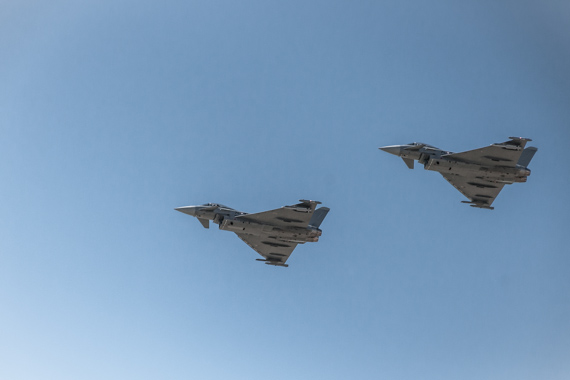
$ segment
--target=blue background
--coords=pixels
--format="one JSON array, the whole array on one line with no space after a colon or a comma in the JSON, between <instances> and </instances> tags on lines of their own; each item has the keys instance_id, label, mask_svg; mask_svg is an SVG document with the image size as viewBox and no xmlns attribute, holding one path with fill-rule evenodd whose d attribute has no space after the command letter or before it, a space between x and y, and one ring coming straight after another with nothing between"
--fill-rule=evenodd
<instances>
[{"instance_id":1,"label":"blue background","mask_svg":"<svg viewBox=\"0 0 570 380\"><path fill-rule=\"evenodd\" d=\"M568 144L570 137L570 7L566 1L186 1L56 1L1 2L0 11L0 375L4 379L349 379L568 379L570 375L570 250L567 243L570 226ZM509 136L529 137L538 148L528 183L506 186L494 204L495 211L475 209L459 202L465 198L436 173L407 169L401 160L376 148L419 141L457 152L508 140ZM172 210L179 206L217 202L251 213L296 203L298 199L316 199L331 208L319 243L298 246L284 269L256 263L257 254L229 232L203 229L195 219Z\"/></svg>"}]
</instances>

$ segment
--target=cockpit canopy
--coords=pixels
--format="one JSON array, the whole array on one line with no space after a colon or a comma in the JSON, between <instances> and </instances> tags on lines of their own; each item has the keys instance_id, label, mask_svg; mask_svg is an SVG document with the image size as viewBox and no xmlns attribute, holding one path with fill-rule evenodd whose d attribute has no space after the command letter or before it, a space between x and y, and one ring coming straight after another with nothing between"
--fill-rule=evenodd
<instances>
[{"instance_id":1,"label":"cockpit canopy","mask_svg":"<svg viewBox=\"0 0 570 380\"><path fill-rule=\"evenodd\" d=\"M234 209L229 207L222 204L214 203L208 203L203 205L203 206L210 207L215 207L227 209L231 210L235 210Z\"/></svg>"},{"instance_id":2,"label":"cockpit canopy","mask_svg":"<svg viewBox=\"0 0 570 380\"><path fill-rule=\"evenodd\" d=\"M406 145L417 146L422 145L420 146L425 147L438 150L440 149L431 145L419 142L413 142Z\"/></svg>"}]
</instances>

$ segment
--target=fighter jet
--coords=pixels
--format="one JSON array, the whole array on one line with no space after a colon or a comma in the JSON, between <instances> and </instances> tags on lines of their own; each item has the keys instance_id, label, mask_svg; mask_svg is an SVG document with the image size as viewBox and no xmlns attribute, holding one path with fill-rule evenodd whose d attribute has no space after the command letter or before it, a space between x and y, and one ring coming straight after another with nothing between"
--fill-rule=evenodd
<instances>
[{"instance_id":1,"label":"fighter jet","mask_svg":"<svg viewBox=\"0 0 570 380\"><path fill-rule=\"evenodd\" d=\"M453 186L469 199L469 201L461 201L475 207L486 209L494 209L491 205L505 184L511 184L515 182L526 182L531 171L527 168L538 148L533 147L524 148L527 142L532 140L527 138L517 137L510 137L509 141L493 144L487 147L458 153L449 152L424 143L414 143L381 147L379 149L401 157L410 170L414 168L414 159L424 165L424 169L437 171Z\"/></svg>"},{"instance_id":2,"label":"fighter jet","mask_svg":"<svg viewBox=\"0 0 570 380\"><path fill-rule=\"evenodd\" d=\"M289 267L285 263L297 245L307 242L317 242L322 233L319 228L330 209L326 207L316 208L322 202L307 200L300 200L301 203L263 212L248 214L220 204L210 203L198 206L189 206L176 208L177 211L196 217L205 228L209 228L209 220L219 225L219 229L235 232L237 236L264 258L255 260L266 262L265 264L283 267Z\"/></svg>"}]
</instances>

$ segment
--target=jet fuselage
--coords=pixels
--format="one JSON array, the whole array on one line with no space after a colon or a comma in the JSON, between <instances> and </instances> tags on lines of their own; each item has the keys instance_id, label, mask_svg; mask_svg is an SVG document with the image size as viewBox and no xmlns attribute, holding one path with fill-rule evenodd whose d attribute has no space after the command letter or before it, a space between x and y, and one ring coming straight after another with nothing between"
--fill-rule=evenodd
<instances>
[{"instance_id":1,"label":"jet fuselage","mask_svg":"<svg viewBox=\"0 0 570 380\"><path fill-rule=\"evenodd\" d=\"M310 226L306 228L290 227L286 228L274 226L266 224L261 224L244 220L230 219L224 219L220 224L219 228L222 230L232 231L232 232L258 236L272 236L276 239L280 240L293 242L302 244L306 242L317 242L322 233L321 229L315 228Z\"/></svg>"},{"instance_id":2,"label":"jet fuselage","mask_svg":"<svg viewBox=\"0 0 570 380\"><path fill-rule=\"evenodd\" d=\"M246 234L256 236L265 236L270 235L276 239L286 241L298 243L302 244L306 242L317 242L322 234L321 230L312 226L308 226L305 228L296 227L292 226L288 227L257 223L246 219L236 219L236 216L245 216L249 214L232 209L226 206L215 204L207 204L200 206L189 206L177 208L177 210L187 214L198 218L203 223L210 220L219 225L219 229L242 234ZM298 212L307 213L307 208L290 208Z\"/></svg>"},{"instance_id":3,"label":"jet fuselage","mask_svg":"<svg viewBox=\"0 0 570 380\"><path fill-rule=\"evenodd\" d=\"M484 166L453 160L446 159L442 157L430 159L424 164L424 168L427 170L437 171L443 174L446 173L460 175L472 175L478 178L483 178L493 182L498 182L508 184L515 182L526 182L527 178L530 174L530 170L519 166L512 168L500 166Z\"/></svg>"},{"instance_id":4,"label":"jet fuselage","mask_svg":"<svg viewBox=\"0 0 570 380\"><path fill-rule=\"evenodd\" d=\"M516 182L526 182L531 172L528 168L518 165L515 167L502 166L499 160L496 166L475 164L446 158L445 155L453 154L453 152L441 150L430 146L426 146L416 149L410 144L405 145L398 145L379 148L387 152L409 160L415 160L424 165L424 169L439 172L443 174L469 175L495 182L510 184Z\"/></svg>"}]
</instances>

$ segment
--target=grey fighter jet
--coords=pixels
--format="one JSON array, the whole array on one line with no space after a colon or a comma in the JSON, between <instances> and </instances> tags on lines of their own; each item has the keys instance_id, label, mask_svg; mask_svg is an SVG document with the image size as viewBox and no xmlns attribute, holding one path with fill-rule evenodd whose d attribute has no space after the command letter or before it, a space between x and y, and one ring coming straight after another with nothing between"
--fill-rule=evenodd
<instances>
[{"instance_id":1,"label":"grey fighter jet","mask_svg":"<svg viewBox=\"0 0 570 380\"><path fill-rule=\"evenodd\" d=\"M469 204L473 207L488 209L494 209L491 205L505 184L511 184L515 182L526 182L531 171L527 168L538 148L533 147L523 148L530 139L518 137L509 137L510 141L494 144L483 148L457 153L442 150L424 143L412 143L404 145L387 146L379 148L384 151L401 157L410 170L414 168L414 159L424 165L425 169L439 172L453 186L470 200L461 202Z\"/></svg>"},{"instance_id":2,"label":"grey fighter jet","mask_svg":"<svg viewBox=\"0 0 570 380\"><path fill-rule=\"evenodd\" d=\"M205 228L209 228L209 220L219 225L219 229L235 232L237 236L263 257L257 261L263 261L269 265L288 267L285 263L297 245L307 242L317 242L322 233L319 227L329 211L328 207L315 208L322 202L306 200L300 200L301 203L263 212L248 214L220 204L210 203L204 205L180 207L174 210L196 217Z\"/></svg>"}]
</instances>

